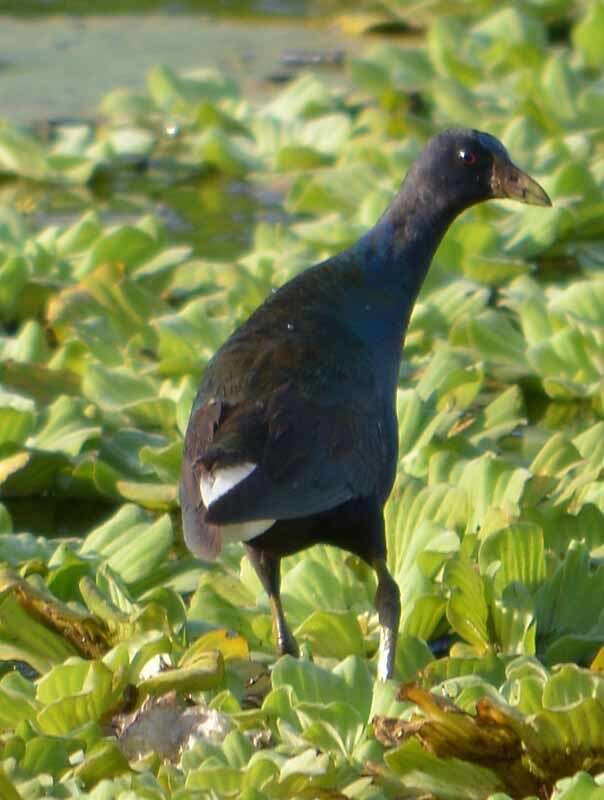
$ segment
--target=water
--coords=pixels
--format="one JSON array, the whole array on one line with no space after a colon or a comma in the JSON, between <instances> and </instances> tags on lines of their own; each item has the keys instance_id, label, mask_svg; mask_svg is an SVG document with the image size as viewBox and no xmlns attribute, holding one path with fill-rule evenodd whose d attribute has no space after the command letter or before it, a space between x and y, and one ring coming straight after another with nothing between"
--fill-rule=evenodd
<instances>
[{"instance_id":1,"label":"water","mask_svg":"<svg viewBox=\"0 0 604 800\"><path fill-rule=\"evenodd\" d=\"M105 0L101 3L93 5L89 0L4 0L0 5L0 13L21 17L46 16L53 14L80 14L86 16L93 14L141 13L157 13L174 14L185 13L209 14L213 16L244 18L281 17L291 18L329 15L355 3L345 3L340 0Z\"/></svg>"},{"instance_id":2,"label":"water","mask_svg":"<svg viewBox=\"0 0 604 800\"><path fill-rule=\"evenodd\" d=\"M299 50L317 53L349 52L359 44L329 27L327 14L350 4L309 0L261 0L242 2L215 0L173 2L145 0L94 4L95 15L87 14L93 5L83 0L4 0L0 5L0 116L12 123L30 125L95 119L101 98L117 86L144 91L145 75L151 67L162 62L179 71L212 64L236 78L246 96L269 97L279 88L275 79L286 80L300 69L285 55ZM95 208L106 221L126 222L153 211L163 220L173 241L192 243L198 256L229 261L248 249L256 224L261 221L286 221L281 189L212 175L182 181L162 179L151 173L124 172L95 181L92 186L75 189L41 186L18 180L0 183L0 201L29 211L36 227L70 222L88 208ZM330 80L343 80L341 65L315 66Z\"/></svg>"},{"instance_id":3,"label":"water","mask_svg":"<svg viewBox=\"0 0 604 800\"><path fill-rule=\"evenodd\" d=\"M179 71L212 64L235 77L247 97L270 98L299 67L283 56L287 51L346 52L359 45L329 28L323 15L331 12L338 3L307 0L260 0L234 3L223 0L168 2L113 2L92 5L88 0L0 0L0 116L13 124L34 128L41 135L51 135L56 124L96 124L99 102L106 93L118 87L144 91L146 73L154 65L164 63ZM152 212L163 221L172 242L191 244L199 257L230 262L249 249L257 223L289 220L283 208L283 187L247 180L235 180L213 173L183 179L151 164L149 169L125 169L96 176L89 186L70 187L46 185L20 179L0 179L0 204L20 209L36 228L68 224L92 208L108 223L127 223ZM87 507L50 495L34 498L4 498L17 529L48 535L76 535L94 526L113 510L112 504L86 502ZM327 79L344 80L340 65L318 66Z\"/></svg>"}]
</instances>

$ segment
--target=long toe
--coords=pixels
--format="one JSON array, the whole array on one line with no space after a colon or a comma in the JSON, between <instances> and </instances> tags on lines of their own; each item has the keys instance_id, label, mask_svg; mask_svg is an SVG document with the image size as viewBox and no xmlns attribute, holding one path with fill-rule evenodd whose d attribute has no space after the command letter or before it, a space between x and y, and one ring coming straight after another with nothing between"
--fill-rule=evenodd
<instances>
[{"instance_id":1,"label":"long toe","mask_svg":"<svg viewBox=\"0 0 604 800\"><path fill-rule=\"evenodd\" d=\"M380 626L380 638L377 671L377 676L380 681L385 681L393 677L396 649L396 645L397 637L394 631L384 626Z\"/></svg>"},{"instance_id":2,"label":"long toe","mask_svg":"<svg viewBox=\"0 0 604 800\"><path fill-rule=\"evenodd\" d=\"M401 609L399 587L389 573L384 560L380 559L373 564L378 577L378 585L375 600L380 626L380 642L378 664L378 679L387 680L393 676Z\"/></svg>"},{"instance_id":3,"label":"long toe","mask_svg":"<svg viewBox=\"0 0 604 800\"><path fill-rule=\"evenodd\" d=\"M285 626L276 634L277 649L280 655L290 655L298 659L300 653L298 643L287 626Z\"/></svg>"}]
</instances>

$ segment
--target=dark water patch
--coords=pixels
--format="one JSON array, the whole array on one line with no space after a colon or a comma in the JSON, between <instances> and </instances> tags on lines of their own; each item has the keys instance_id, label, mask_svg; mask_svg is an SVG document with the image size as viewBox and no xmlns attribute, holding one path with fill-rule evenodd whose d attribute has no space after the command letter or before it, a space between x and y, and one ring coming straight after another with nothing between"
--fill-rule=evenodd
<instances>
[{"instance_id":1,"label":"dark water patch","mask_svg":"<svg viewBox=\"0 0 604 800\"><path fill-rule=\"evenodd\" d=\"M90 498L78 499L71 497L57 497L50 495L43 496L2 498L2 503L7 509L12 519L14 531L27 531L33 535L54 538L83 536L91 529L101 524L115 512L118 506L116 504Z\"/></svg>"},{"instance_id":2,"label":"dark water patch","mask_svg":"<svg viewBox=\"0 0 604 800\"><path fill-rule=\"evenodd\" d=\"M70 225L86 211L95 210L106 224L126 224L135 222L146 214L153 214L164 224L168 240L172 243L192 245L195 255L208 259L233 260L250 248L255 228L259 222L286 223L290 218L283 208L282 192L247 181L230 179L214 174L174 182L132 172L103 175L90 187L69 187L38 184L24 179L0 182L0 204L18 209L28 216L36 229L42 229L50 225Z\"/></svg>"},{"instance_id":3,"label":"dark water patch","mask_svg":"<svg viewBox=\"0 0 604 800\"><path fill-rule=\"evenodd\" d=\"M573 431L577 433L593 422L594 414L594 402L591 398L581 399L577 398L564 400L553 399L547 396L538 382L534 380L530 386L525 386L523 391L525 403L527 421L530 426L538 426L553 433L563 429Z\"/></svg>"}]
</instances>

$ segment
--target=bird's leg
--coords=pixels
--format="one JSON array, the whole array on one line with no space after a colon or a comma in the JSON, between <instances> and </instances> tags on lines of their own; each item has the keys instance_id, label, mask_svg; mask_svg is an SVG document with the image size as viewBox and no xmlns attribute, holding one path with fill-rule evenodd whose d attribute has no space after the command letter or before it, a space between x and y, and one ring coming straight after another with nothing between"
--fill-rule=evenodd
<instances>
[{"instance_id":1,"label":"bird's leg","mask_svg":"<svg viewBox=\"0 0 604 800\"><path fill-rule=\"evenodd\" d=\"M378 613L380 628L379 658L377 671L379 680L386 680L392 677L394 669L394 664L401 611L400 592L397 584L389 572L384 558L378 558L373 561L372 565L378 577L378 584L375 599L375 606Z\"/></svg>"},{"instance_id":2,"label":"bird's leg","mask_svg":"<svg viewBox=\"0 0 604 800\"><path fill-rule=\"evenodd\" d=\"M278 652L282 655L288 654L295 657L299 657L299 649L296 641L288 626L283 609L280 596L280 560L251 545L247 544L246 549L249 558L268 596L271 607L273 626L273 631L276 641Z\"/></svg>"}]
</instances>

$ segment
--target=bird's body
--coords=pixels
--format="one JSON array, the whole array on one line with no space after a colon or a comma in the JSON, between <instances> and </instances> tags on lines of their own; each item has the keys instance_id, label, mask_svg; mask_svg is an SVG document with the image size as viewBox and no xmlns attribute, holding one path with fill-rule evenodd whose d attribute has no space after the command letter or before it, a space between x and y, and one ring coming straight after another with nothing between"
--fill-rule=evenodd
<instances>
[{"instance_id":1,"label":"bird's body","mask_svg":"<svg viewBox=\"0 0 604 800\"><path fill-rule=\"evenodd\" d=\"M292 519L327 511L355 497L367 496L378 489L381 501L387 497L393 479L396 456L396 426L394 396L401 348L400 323L391 331L378 330L379 317L378 304L363 303L358 314L376 317L376 325L366 319L368 333L347 322L350 307L363 293L363 276L350 258L343 267L342 261L328 262L306 272L272 295L227 342L207 367L193 413L207 413L208 402L221 403L221 424L203 456L203 467L211 470L218 459L223 466L242 463L258 465L236 489L220 497L212 506L210 521L232 523L271 519ZM291 545L284 541L279 547L290 551ZM246 492L245 502L239 493Z\"/></svg>"},{"instance_id":2,"label":"bird's body","mask_svg":"<svg viewBox=\"0 0 604 800\"><path fill-rule=\"evenodd\" d=\"M191 551L206 559L216 558L224 540L246 541L248 553L271 600L279 646L282 652L296 652L296 644L286 625L279 598L279 560L315 543L330 543L355 553L374 567L378 575L377 606L383 633L380 675L391 675L400 609L398 589L387 571L383 508L393 486L397 466L398 436L395 402L403 340L413 305L439 242L454 217L467 206L493 195L491 170L476 170L477 179L466 180L471 171L460 156L472 147L473 158L509 165L514 196L545 205L547 197L534 182L510 164L504 149L493 137L473 131L448 131L432 140L411 171L392 205L374 227L350 249L307 270L273 293L229 339L209 362L193 407L185 441L181 490L185 539ZM434 168L441 150L457 168L452 175Z\"/></svg>"}]
</instances>

